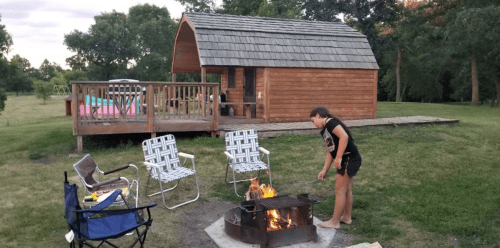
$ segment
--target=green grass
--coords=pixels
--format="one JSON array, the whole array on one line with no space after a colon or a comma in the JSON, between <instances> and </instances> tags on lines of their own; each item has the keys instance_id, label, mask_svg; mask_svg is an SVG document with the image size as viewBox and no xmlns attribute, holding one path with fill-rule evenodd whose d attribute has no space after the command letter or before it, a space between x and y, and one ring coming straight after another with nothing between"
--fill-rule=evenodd
<instances>
[{"instance_id":1,"label":"green grass","mask_svg":"<svg viewBox=\"0 0 500 248\"><path fill-rule=\"evenodd\" d=\"M461 120L458 126L432 126L412 128L353 130L353 135L363 158L363 164L354 181L353 225L342 228L357 236L356 242L380 242L383 247L451 247L450 237L457 238L461 247L493 247L500 244L500 121L500 110L485 106L477 107L441 104L401 103L383 103L378 104L378 117L426 115ZM68 171L71 182L78 183L72 165L80 158L68 157L76 150L76 139L72 134L72 118L64 116L64 97L53 98L45 105L33 96L8 96L5 111L0 113L0 180L4 195L0 210L0 247L59 247L68 245L63 237L67 230L63 215L63 171ZM320 135L300 136L285 135L272 139L261 139L260 145L271 151L273 183L279 194L307 193L322 202L315 206L315 215L325 220L333 213L335 176L331 171L325 183L315 181L324 161L324 146ZM195 155L201 190L200 200L172 211L159 207L153 209L154 222L147 241L147 247L183 247L177 239L177 227L180 215L186 210L200 205L214 197L234 202L241 201L234 196L233 187L224 183L225 164L223 140L206 137L190 137L178 135L178 150ZM142 165L143 160L140 142L150 136L146 134L108 135L84 137L84 151L91 154L102 169L110 169L125 163L135 163L140 169L142 186L146 181L146 170ZM195 193L187 186L190 182L182 182L178 193L169 195L169 201L178 201ZM143 198L142 202L160 201L161 197ZM245 184L238 188L243 193Z\"/></svg>"}]
</instances>

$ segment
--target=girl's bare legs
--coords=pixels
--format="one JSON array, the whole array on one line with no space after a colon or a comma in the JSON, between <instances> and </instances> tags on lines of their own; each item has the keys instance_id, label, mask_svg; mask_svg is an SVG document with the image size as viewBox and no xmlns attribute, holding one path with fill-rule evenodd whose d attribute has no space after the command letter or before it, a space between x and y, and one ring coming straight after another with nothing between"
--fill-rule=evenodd
<instances>
[{"instance_id":1,"label":"girl's bare legs","mask_svg":"<svg viewBox=\"0 0 500 248\"><path fill-rule=\"evenodd\" d=\"M353 200L352 188L353 183L353 179L354 178L350 177L348 188L346 192L346 201L344 210L343 214L340 219L340 223L341 222L348 225L352 224L352 217L351 219Z\"/></svg>"},{"instance_id":2,"label":"girl's bare legs","mask_svg":"<svg viewBox=\"0 0 500 248\"><path fill-rule=\"evenodd\" d=\"M336 174L335 197L335 204L333 218L328 220L317 225L324 228L340 228L341 217L344 213L344 210L347 210L349 219L351 214L352 209L352 178L346 172L343 176L339 174ZM351 189L348 194L349 188ZM349 206L346 204L350 204Z\"/></svg>"}]
</instances>

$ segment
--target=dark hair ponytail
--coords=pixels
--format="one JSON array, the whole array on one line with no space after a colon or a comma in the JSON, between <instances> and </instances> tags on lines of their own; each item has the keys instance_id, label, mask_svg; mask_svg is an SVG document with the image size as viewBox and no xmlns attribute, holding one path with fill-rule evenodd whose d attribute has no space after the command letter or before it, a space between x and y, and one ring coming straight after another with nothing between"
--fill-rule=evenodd
<instances>
[{"instance_id":1,"label":"dark hair ponytail","mask_svg":"<svg viewBox=\"0 0 500 248\"><path fill-rule=\"evenodd\" d=\"M311 111L310 116L311 117L315 117L318 113L321 118L332 118L337 120L346 132L350 138L351 139L353 140L353 138L349 130L345 124L336 116L335 115L330 113L329 110L324 107L316 107Z\"/></svg>"}]
</instances>

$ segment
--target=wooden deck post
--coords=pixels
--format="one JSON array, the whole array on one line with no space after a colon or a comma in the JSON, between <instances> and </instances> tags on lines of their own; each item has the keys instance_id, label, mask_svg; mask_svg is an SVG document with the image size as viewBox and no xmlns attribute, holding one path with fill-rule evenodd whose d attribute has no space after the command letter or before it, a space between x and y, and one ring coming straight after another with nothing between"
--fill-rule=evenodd
<instances>
[{"instance_id":1,"label":"wooden deck post","mask_svg":"<svg viewBox=\"0 0 500 248\"><path fill-rule=\"evenodd\" d=\"M172 83L175 83L176 81L176 73L172 73Z\"/></svg>"},{"instance_id":2,"label":"wooden deck post","mask_svg":"<svg viewBox=\"0 0 500 248\"><path fill-rule=\"evenodd\" d=\"M374 79L373 77L374 82L374 86L373 101L373 107L372 118L376 119L377 111L377 102L378 82L378 70L374 70Z\"/></svg>"},{"instance_id":3,"label":"wooden deck post","mask_svg":"<svg viewBox=\"0 0 500 248\"><path fill-rule=\"evenodd\" d=\"M206 86L202 86L202 109L203 117L206 117L206 92ZM201 83L204 84L206 83L206 69L205 67L201 67Z\"/></svg>"},{"instance_id":4,"label":"wooden deck post","mask_svg":"<svg viewBox=\"0 0 500 248\"><path fill-rule=\"evenodd\" d=\"M79 133L78 126L79 128L79 122L78 124L79 116L79 98L78 100L79 93L79 89L78 85L72 82L72 94L73 112L72 116L73 120L73 135L77 135L77 151L78 155L83 153L83 140L81 135L78 135Z\"/></svg>"},{"instance_id":5,"label":"wooden deck post","mask_svg":"<svg viewBox=\"0 0 500 248\"><path fill-rule=\"evenodd\" d=\"M77 137L77 154L82 154L83 152L83 139L81 135L80 135L78 136Z\"/></svg>"},{"instance_id":6,"label":"wooden deck post","mask_svg":"<svg viewBox=\"0 0 500 248\"><path fill-rule=\"evenodd\" d=\"M154 109L154 91L153 84L149 84L147 85L146 96L147 112L148 126L148 130L153 136L154 128L154 114L155 116Z\"/></svg>"},{"instance_id":7,"label":"wooden deck post","mask_svg":"<svg viewBox=\"0 0 500 248\"><path fill-rule=\"evenodd\" d=\"M72 92L73 114L72 116L73 120L73 135L77 135L78 133L78 123L79 107L78 96L79 92L78 85L72 82Z\"/></svg>"},{"instance_id":8,"label":"wooden deck post","mask_svg":"<svg viewBox=\"0 0 500 248\"><path fill-rule=\"evenodd\" d=\"M214 87L213 96L213 111L212 111L214 119L213 120L214 123L213 130L218 131L219 117L219 87L217 86Z\"/></svg>"}]
</instances>

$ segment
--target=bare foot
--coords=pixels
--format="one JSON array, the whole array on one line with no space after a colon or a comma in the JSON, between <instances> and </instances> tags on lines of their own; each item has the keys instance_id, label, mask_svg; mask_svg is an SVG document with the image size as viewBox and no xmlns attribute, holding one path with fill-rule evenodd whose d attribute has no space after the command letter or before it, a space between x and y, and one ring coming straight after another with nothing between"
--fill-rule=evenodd
<instances>
[{"instance_id":1,"label":"bare foot","mask_svg":"<svg viewBox=\"0 0 500 248\"><path fill-rule=\"evenodd\" d=\"M352 219L348 218L350 219L344 218L344 217L343 215L340 219L340 222L345 224L347 225L351 225L352 223Z\"/></svg>"},{"instance_id":2,"label":"bare foot","mask_svg":"<svg viewBox=\"0 0 500 248\"><path fill-rule=\"evenodd\" d=\"M332 220L331 219L323 222L318 224L316 225L322 228L331 228L340 229L340 223L334 224Z\"/></svg>"}]
</instances>

